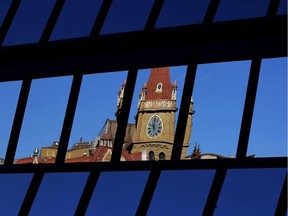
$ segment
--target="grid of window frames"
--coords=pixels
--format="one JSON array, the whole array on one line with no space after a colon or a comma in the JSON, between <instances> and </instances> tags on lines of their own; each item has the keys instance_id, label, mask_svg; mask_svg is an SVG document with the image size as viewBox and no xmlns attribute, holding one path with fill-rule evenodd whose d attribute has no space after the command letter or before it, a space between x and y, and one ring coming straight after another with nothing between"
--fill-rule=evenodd
<instances>
[{"instance_id":1,"label":"grid of window frames","mask_svg":"<svg viewBox=\"0 0 288 216\"><path fill-rule=\"evenodd\" d=\"M0 180L5 200L1 199L1 212L22 215L37 214L50 211L68 215L92 215L97 212L123 213L127 215L157 215L164 212L172 214L193 212L197 215L221 215L229 213L233 214L237 206L244 206L251 211L249 202L253 203L252 212L262 211L277 215L285 215L287 210L287 156L263 157L248 158L247 154L251 128L261 68L265 60L287 57L287 2L283 0L259 1L236 1L232 3L226 0L186 1L151 0L147 1L112 0L94 1L67 1L63 0L47 1L29 1L14 0L0 2L0 80L1 84L18 82L19 96L15 103L15 111L3 163L0 167ZM186 125L180 122L186 122L197 73L201 65L232 61L250 61L248 80L243 109L235 158L198 160L180 160ZM172 152L171 160L149 161L120 161L122 148L137 77L140 70L167 66L186 66L186 71ZM114 73L116 71L128 71L126 79L126 88L112 152L111 163L65 163L65 159L81 88L83 77L92 74ZM57 79L59 77L73 77L66 82L71 83L70 92L66 94L66 109L63 113L60 137L55 163L51 164L14 164L15 157L32 83L43 78ZM19 187L11 187L11 182L20 183ZM131 191L124 201L122 196L127 191ZM27 26L26 30L18 26ZM51 88L58 87L52 84Z\"/></svg>"}]
</instances>

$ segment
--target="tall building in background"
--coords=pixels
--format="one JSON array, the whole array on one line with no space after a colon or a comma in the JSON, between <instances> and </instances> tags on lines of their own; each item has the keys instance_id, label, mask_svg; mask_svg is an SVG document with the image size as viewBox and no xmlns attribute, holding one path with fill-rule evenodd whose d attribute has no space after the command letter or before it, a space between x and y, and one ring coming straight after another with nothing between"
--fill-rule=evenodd
<instances>
[{"instance_id":1,"label":"tall building in background","mask_svg":"<svg viewBox=\"0 0 288 216\"><path fill-rule=\"evenodd\" d=\"M151 69L149 78L140 91L137 112L135 119L135 124L127 123L121 158L122 161L139 160L170 160L174 139L177 107L176 104L178 86L176 82L171 83L169 66L162 68L155 68ZM117 100L116 120L107 119L100 133L93 141L85 142L80 138L79 142L75 143L71 149L67 150L66 157L66 162L91 162L110 161L117 128L117 119L121 113L123 98L125 92L126 82L124 82L121 87L118 93ZM36 149L31 157L17 160L16 163L54 163L59 145L59 141L54 141L51 146L43 147L38 156L38 149ZM190 107L186 124L186 128L181 157L181 159L190 159L193 154L187 157L187 150L190 145L190 141L192 129L192 118L194 113L193 108L193 102L191 99Z\"/></svg>"},{"instance_id":2,"label":"tall building in background","mask_svg":"<svg viewBox=\"0 0 288 216\"><path fill-rule=\"evenodd\" d=\"M133 154L136 153L141 153L142 157L142 160L153 160L170 159L171 155L174 138L177 107L176 108L177 90L178 87L176 81L172 84L170 80L170 72L168 67L163 68L152 68L150 74L147 84L144 84L140 93L139 98L137 114L135 117L136 121L135 131L133 136L132 143L131 143L125 147ZM191 101L186 130L181 158L184 159L190 144L189 142L191 135L192 126L193 104Z\"/></svg>"}]
</instances>

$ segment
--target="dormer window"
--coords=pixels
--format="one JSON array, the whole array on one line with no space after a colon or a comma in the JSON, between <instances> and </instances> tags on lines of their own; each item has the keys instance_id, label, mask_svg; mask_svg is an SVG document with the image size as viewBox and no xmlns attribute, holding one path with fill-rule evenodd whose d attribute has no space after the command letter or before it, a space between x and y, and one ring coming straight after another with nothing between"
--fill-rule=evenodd
<instances>
[{"instance_id":1,"label":"dormer window","mask_svg":"<svg viewBox=\"0 0 288 216\"><path fill-rule=\"evenodd\" d=\"M162 83L158 83L156 88L156 92L162 92L163 83L162 85Z\"/></svg>"}]
</instances>

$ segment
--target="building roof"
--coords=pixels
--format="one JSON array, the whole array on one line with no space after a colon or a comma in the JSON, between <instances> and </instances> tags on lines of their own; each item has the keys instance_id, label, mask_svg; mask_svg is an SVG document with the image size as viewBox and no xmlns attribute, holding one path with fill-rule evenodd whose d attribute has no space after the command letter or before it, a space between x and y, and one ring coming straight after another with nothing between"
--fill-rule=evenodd
<instances>
[{"instance_id":1,"label":"building roof","mask_svg":"<svg viewBox=\"0 0 288 216\"><path fill-rule=\"evenodd\" d=\"M147 83L147 89L146 100L165 99L171 99L171 95L172 85L170 79L170 72L169 67L164 67L160 68L152 68L150 74L149 79ZM157 88L158 88L158 84L162 84L162 89L158 91Z\"/></svg>"}]
</instances>

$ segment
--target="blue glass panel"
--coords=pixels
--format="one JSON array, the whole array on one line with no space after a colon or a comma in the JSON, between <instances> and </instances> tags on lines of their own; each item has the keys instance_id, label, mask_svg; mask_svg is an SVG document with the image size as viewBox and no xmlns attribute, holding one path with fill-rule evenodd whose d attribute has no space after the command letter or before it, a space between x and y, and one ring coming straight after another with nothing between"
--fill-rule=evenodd
<instances>
[{"instance_id":1,"label":"blue glass panel","mask_svg":"<svg viewBox=\"0 0 288 216\"><path fill-rule=\"evenodd\" d=\"M217 11L215 16L214 21L223 21L227 20L244 19L249 18L262 17L266 15L270 1L268 0L261 0L263 1L255 0L232 0L234 1L228 0L221 0Z\"/></svg>"},{"instance_id":2,"label":"blue glass panel","mask_svg":"<svg viewBox=\"0 0 288 216\"><path fill-rule=\"evenodd\" d=\"M286 173L286 169L275 168L277 169L236 169L228 170L217 205L217 207L215 210L215 216L230 215L236 216L251 215L274 215Z\"/></svg>"},{"instance_id":3,"label":"blue glass panel","mask_svg":"<svg viewBox=\"0 0 288 216\"><path fill-rule=\"evenodd\" d=\"M89 36L91 30L93 26L103 1L104 0L80 0L82 1L76 0L70 0L66 1L57 22L53 32L51 36L50 40L66 39L67 38L84 37Z\"/></svg>"},{"instance_id":4,"label":"blue glass panel","mask_svg":"<svg viewBox=\"0 0 288 216\"><path fill-rule=\"evenodd\" d=\"M0 94L2 102L1 104L0 113L0 117L2 124L0 124L0 160L4 158L6 153L7 146L9 141L10 134L15 113L16 108L21 85L21 81L16 81L18 82L1 82L0 85Z\"/></svg>"},{"instance_id":5,"label":"blue glass panel","mask_svg":"<svg viewBox=\"0 0 288 216\"><path fill-rule=\"evenodd\" d=\"M41 215L45 216L58 215L74 215L77 206L84 188L89 173L49 173L45 174L32 207L30 213L32 215Z\"/></svg>"},{"instance_id":6,"label":"blue glass panel","mask_svg":"<svg viewBox=\"0 0 288 216\"><path fill-rule=\"evenodd\" d=\"M277 15L287 14L287 0L280 0L280 4L277 12Z\"/></svg>"},{"instance_id":7,"label":"blue glass panel","mask_svg":"<svg viewBox=\"0 0 288 216\"><path fill-rule=\"evenodd\" d=\"M154 0L143 0L139 1L131 0L115 0L112 4L100 34L107 34L125 32L132 31L143 30L144 28L152 7Z\"/></svg>"},{"instance_id":8,"label":"blue glass panel","mask_svg":"<svg viewBox=\"0 0 288 216\"><path fill-rule=\"evenodd\" d=\"M0 28L2 24L8 11L11 4L12 0L1 0L0 3Z\"/></svg>"},{"instance_id":9,"label":"blue glass panel","mask_svg":"<svg viewBox=\"0 0 288 216\"><path fill-rule=\"evenodd\" d=\"M31 87L21 131L18 144L15 158L17 159L31 156L35 148L48 147L52 146L53 141L59 141L68 100L72 77L68 76L67 77L63 77L40 79L33 80Z\"/></svg>"},{"instance_id":10,"label":"blue glass panel","mask_svg":"<svg viewBox=\"0 0 288 216\"><path fill-rule=\"evenodd\" d=\"M86 215L117 215L134 216L136 212L139 203L146 183L149 172L143 171L136 171L130 172L102 172L100 176L89 205L87 210Z\"/></svg>"},{"instance_id":11,"label":"blue glass panel","mask_svg":"<svg viewBox=\"0 0 288 216\"><path fill-rule=\"evenodd\" d=\"M156 28L177 26L193 24L202 23L202 22L204 18L210 1L208 0L197 1L195 0L177 0L179 1L171 0L166 0L168 1L164 1L164 3L156 24Z\"/></svg>"},{"instance_id":12,"label":"blue glass panel","mask_svg":"<svg viewBox=\"0 0 288 216\"><path fill-rule=\"evenodd\" d=\"M31 174L1 174L0 177L0 190L1 194L0 199L0 203L1 215L18 215L21 206L29 186L33 175Z\"/></svg>"},{"instance_id":13,"label":"blue glass panel","mask_svg":"<svg viewBox=\"0 0 288 216\"><path fill-rule=\"evenodd\" d=\"M287 58L282 58L264 59L262 62L258 86L252 123L248 148L248 154L256 154L256 157L268 157L287 156Z\"/></svg>"},{"instance_id":14,"label":"blue glass panel","mask_svg":"<svg viewBox=\"0 0 288 216\"><path fill-rule=\"evenodd\" d=\"M40 38L45 26L53 7L55 0L25 0L21 3L10 28L2 45L12 45L38 42Z\"/></svg>"},{"instance_id":15,"label":"blue glass panel","mask_svg":"<svg viewBox=\"0 0 288 216\"><path fill-rule=\"evenodd\" d=\"M205 205L215 172L215 170L174 170L172 171L162 171L161 175L158 182L154 195L151 201L150 207L148 213L149 216L164 215L170 216L177 215L202 215L203 210Z\"/></svg>"}]
</instances>

